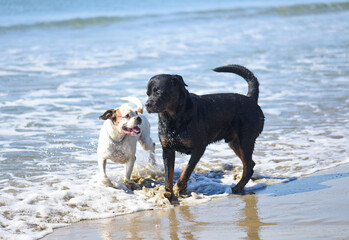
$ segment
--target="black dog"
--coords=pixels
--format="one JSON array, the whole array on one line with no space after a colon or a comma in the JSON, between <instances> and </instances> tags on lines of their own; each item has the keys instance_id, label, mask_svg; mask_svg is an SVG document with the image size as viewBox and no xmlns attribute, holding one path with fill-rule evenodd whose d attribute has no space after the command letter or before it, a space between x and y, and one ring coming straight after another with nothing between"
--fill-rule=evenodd
<instances>
[{"instance_id":1,"label":"black dog","mask_svg":"<svg viewBox=\"0 0 349 240\"><path fill-rule=\"evenodd\" d=\"M253 173L254 162L252 156L256 139L263 130L264 120L264 116L262 111L258 104L259 84L257 79L252 72L244 67L237 65L229 65L213 69L217 72L227 72L234 73L244 78L248 84L248 96L231 93L212 94L199 96L188 92L185 87L186 85L181 76L177 75L160 74L153 77L149 80L147 88L147 94L149 97L146 103L146 108L149 113L158 113L159 121L159 136L163 151L163 158L166 176L166 189L173 194L173 184L175 151L192 155L190 161L178 180L177 185L181 192L185 191L187 187L187 182L196 165L203 154L208 144L224 139L242 161L243 165L243 174L241 179L236 186L232 188L233 193L240 194L244 193L244 187L250 179Z\"/></svg>"}]
</instances>

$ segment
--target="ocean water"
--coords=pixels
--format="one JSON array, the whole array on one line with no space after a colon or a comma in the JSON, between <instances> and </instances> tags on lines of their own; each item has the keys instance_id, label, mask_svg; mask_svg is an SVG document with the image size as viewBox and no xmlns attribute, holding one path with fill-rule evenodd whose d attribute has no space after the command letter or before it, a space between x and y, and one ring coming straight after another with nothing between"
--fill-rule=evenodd
<instances>
[{"instance_id":1,"label":"ocean water","mask_svg":"<svg viewBox=\"0 0 349 240\"><path fill-rule=\"evenodd\" d=\"M31 0L0 0L0 239L37 239L51 232L56 228L85 219L103 218L161 207L169 207L161 196L161 189L136 190L132 193L102 186L99 182L96 153L99 130L103 122L97 119L106 110L123 104L122 97L135 96L146 102L146 83L154 74L167 73L182 75L190 91L199 94L226 92L247 93L247 85L244 80L231 74L217 74L210 69L226 64L241 64L252 70L260 81L260 104L266 116L264 132L257 140L254 156L256 174L246 187L251 190L290 180L349 162L349 1L306 1L227 1L163 1L59 0L53 1ZM189 197L181 199L182 204L194 204L230 194L230 184L237 184L242 164L225 142L210 145L199 163L188 187ZM146 153L138 146L134 176L163 184L163 168L160 145L157 135L157 115L145 113L152 126L151 134L156 143L156 155L157 167L148 167ZM124 166L109 162L106 170L112 181L122 183ZM176 154L176 175L178 176L188 160L188 156Z\"/></svg>"}]
</instances>

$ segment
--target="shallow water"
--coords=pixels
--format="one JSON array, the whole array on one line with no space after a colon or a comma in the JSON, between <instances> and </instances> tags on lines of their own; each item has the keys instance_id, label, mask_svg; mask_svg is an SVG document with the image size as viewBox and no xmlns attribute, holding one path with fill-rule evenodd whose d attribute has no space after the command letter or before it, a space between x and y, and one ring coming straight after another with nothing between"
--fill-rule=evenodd
<instances>
[{"instance_id":1,"label":"shallow water","mask_svg":"<svg viewBox=\"0 0 349 240\"><path fill-rule=\"evenodd\" d=\"M161 73L170 73L182 75L190 91L198 94L222 92L247 93L247 83L234 75L214 73L211 69L226 64L234 63L248 66L260 80L260 104L266 116L264 131L257 141L254 157L257 174L247 187L255 188L305 175L348 162L349 96L349 1L290 1L281 4L277 1L247 1L243 3L232 1L222 1L219 6L210 1L203 3L194 0L189 4L180 1L158 4L154 1L129 1L126 5L116 1L69 1L43 2L36 0L0 1L0 115L0 238L35 239L51 232L53 228L84 219L100 218L158 207L158 199L140 190L131 194L101 186L98 182L96 152L98 135L102 122L97 119L104 111L122 104L121 97L135 96L146 102L145 86L151 76ZM189 190L195 192L188 201L208 200L214 195L224 196L230 192L229 185L236 183L241 170L241 163L225 143L220 143L209 146L189 184ZM151 134L157 145L156 156L159 169L149 169L145 152L138 147L135 175L161 179L162 169L161 150L157 135L157 115L146 114L152 125ZM123 166L109 162L107 172L113 181L121 183L124 172ZM188 156L178 154L176 162L177 176L186 163Z\"/></svg>"}]
</instances>

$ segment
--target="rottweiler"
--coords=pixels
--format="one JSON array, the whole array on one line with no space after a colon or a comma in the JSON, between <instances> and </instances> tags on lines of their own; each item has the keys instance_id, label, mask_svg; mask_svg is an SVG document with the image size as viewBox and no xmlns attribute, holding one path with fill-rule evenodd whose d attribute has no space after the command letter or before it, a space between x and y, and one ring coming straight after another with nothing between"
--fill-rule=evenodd
<instances>
[{"instance_id":1,"label":"rottweiler","mask_svg":"<svg viewBox=\"0 0 349 240\"><path fill-rule=\"evenodd\" d=\"M183 79L180 75L161 74L153 76L149 81L147 87L147 91L148 99L146 103L146 108L149 113L158 113L158 134L162 146L165 171L165 180L166 190L172 193L171 198L173 197L173 185L175 157L175 151L191 155L190 159L185 169L177 182L177 186L180 192L185 192L187 187L187 183L195 167L209 144L219 141L223 139L241 160L243 164L243 172L242 177L238 183L231 189L234 194L244 194L244 187L248 182L252 176L255 163L252 159L253 152L256 139L263 130L264 122L264 115L258 103L259 89L259 83L257 79L251 71L244 67L239 65L228 65L212 69L217 72L224 72L233 73L238 75L245 79L248 84L248 91L247 95L243 95L234 93L223 93L203 95L198 95L189 92Z\"/></svg>"}]
</instances>

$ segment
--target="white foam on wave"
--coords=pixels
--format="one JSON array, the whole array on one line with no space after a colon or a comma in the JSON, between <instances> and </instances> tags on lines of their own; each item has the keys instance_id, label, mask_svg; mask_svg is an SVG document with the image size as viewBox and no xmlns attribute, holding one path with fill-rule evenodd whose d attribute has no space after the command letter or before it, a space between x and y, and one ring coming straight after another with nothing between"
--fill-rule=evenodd
<instances>
[{"instance_id":1,"label":"white foam on wave","mask_svg":"<svg viewBox=\"0 0 349 240\"><path fill-rule=\"evenodd\" d=\"M134 191L134 194L127 193L123 190L106 187L100 183L96 170L96 161L87 169L82 168L78 165L67 165L64 173L47 173L44 175L29 177L25 179L15 178L1 188L0 205L1 216L0 223L3 227L3 232L2 237L9 238L15 237L30 239L36 239L41 237L48 233L52 232L53 228L64 226L69 223L76 222L85 219L89 219L104 218L144 210L151 209L157 206L145 197L142 191ZM122 183L123 168L118 167L109 172L112 181Z\"/></svg>"}]
</instances>

